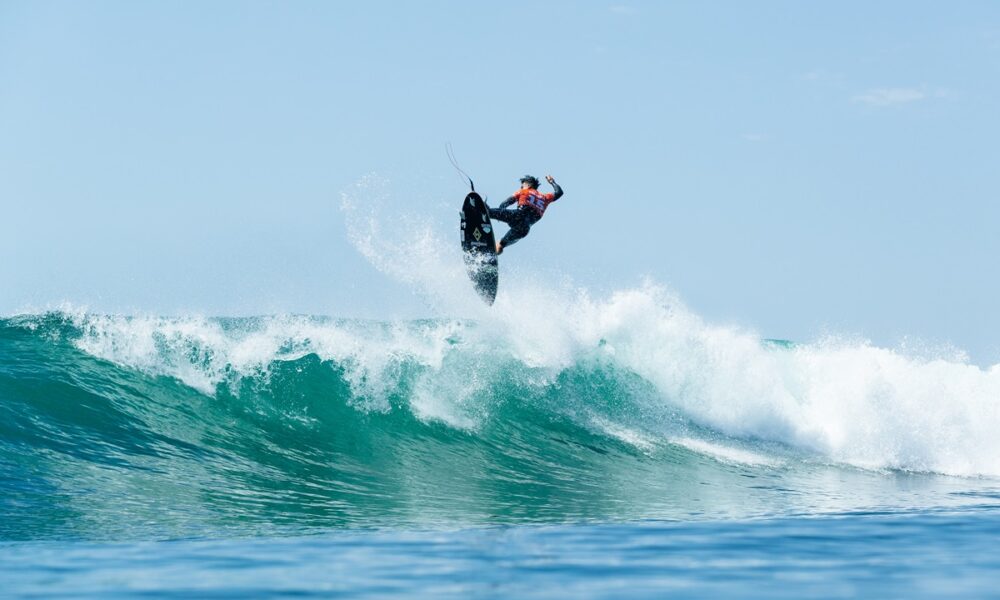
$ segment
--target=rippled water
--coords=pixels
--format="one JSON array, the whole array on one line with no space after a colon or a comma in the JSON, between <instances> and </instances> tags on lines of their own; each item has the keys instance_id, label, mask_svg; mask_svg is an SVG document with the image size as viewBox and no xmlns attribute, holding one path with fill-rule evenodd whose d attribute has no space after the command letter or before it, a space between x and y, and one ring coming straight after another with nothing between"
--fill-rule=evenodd
<instances>
[{"instance_id":1,"label":"rippled water","mask_svg":"<svg viewBox=\"0 0 1000 600\"><path fill-rule=\"evenodd\" d=\"M382 597L400 595L416 597L577 597L581 598L660 597L842 598L857 597L996 597L1000 556L994 551L1000 523L996 508L950 513L894 514L848 514L831 517L685 523L650 522L613 525L527 526L450 531L413 531L342 532L308 537L136 543L41 542L0 545L6 593L22 596L110 598L135 596L229 598L252 597Z\"/></svg>"}]
</instances>

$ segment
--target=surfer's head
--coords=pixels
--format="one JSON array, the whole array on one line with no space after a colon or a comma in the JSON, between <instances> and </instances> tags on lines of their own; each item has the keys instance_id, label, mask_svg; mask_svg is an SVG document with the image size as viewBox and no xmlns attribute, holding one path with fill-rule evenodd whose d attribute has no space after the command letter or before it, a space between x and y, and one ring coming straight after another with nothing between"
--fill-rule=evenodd
<instances>
[{"instance_id":1,"label":"surfer's head","mask_svg":"<svg viewBox=\"0 0 1000 600\"><path fill-rule=\"evenodd\" d=\"M539 185L539 180L535 177L531 175L526 175L520 179L520 183L522 184L522 188L526 186L531 189L537 189Z\"/></svg>"}]
</instances>

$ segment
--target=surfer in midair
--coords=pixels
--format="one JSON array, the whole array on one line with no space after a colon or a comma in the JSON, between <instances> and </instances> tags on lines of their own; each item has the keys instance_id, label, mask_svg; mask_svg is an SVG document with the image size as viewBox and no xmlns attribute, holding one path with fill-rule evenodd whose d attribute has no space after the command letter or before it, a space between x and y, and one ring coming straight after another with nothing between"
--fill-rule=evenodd
<instances>
[{"instance_id":1,"label":"surfer in midair","mask_svg":"<svg viewBox=\"0 0 1000 600\"><path fill-rule=\"evenodd\" d=\"M528 235L530 228L542 218L548 205L557 200L563 195L563 190L550 174L545 179L554 189L554 193L542 193L538 190L539 180L531 175L526 175L520 179L521 188L511 196L501 203L498 208L489 208L489 218L507 223L510 227L509 232L496 244L496 254L501 254L504 248L514 243ZM516 208L507 208L516 203Z\"/></svg>"}]
</instances>

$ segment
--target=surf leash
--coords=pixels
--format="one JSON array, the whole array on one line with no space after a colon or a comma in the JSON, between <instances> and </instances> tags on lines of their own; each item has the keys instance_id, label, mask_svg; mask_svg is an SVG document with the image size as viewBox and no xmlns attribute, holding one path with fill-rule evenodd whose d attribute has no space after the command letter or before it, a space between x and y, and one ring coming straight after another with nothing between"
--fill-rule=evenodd
<instances>
[{"instance_id":1,"label":"surf leash","mask_svg":"<svg viewBox=\"0 0 1000 600\"><path fill-rule=\"evenodd\" d=\"M451 163L454 167L468 182L472 191L475 192L474 183L470 176L459 166L453 152L453 150L451 145L449 141L446 145L446 151L449 159Z\"/></svg>"}]
</instances>

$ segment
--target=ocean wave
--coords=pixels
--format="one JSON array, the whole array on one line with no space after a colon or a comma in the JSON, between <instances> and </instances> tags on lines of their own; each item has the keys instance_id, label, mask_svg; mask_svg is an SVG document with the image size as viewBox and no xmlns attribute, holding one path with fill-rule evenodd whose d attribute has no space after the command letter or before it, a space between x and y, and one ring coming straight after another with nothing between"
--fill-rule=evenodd
<instances>
[{"instance_id":1,"label":"ocean wave","mask_svg":"<svg viewBox=\"0 0 1000 600\"><path fill-rule=\"evenodd\" d=\"M474 433L502 415L504 403L547 402L539 410L571 415L577 424L641 449L689 438L691 426L748 446L778 444L807 457L869 469L894 469L965 476L1000 476L1000 444L993 433L1000 422L998 368L983 369L954 358L915 357L865 344L828 340L813 344L778 345L763 342L754 333L706 324L661 288L647 286L616 293L601 301L578 295L554 315L501 317L479 321L427 320L392 323L295 316L236 319L141 317L66 312L7 320L6 328L35 329L37 344L60 337L77 351L147 375L172 378L208 397L268 385L277 364L295 364L310 356L336 373L348 390L342 401L360 413L404 411L416 419ZM310 381L302 381L303 394L315 389Z\"/></svg>"}]
</instances>

